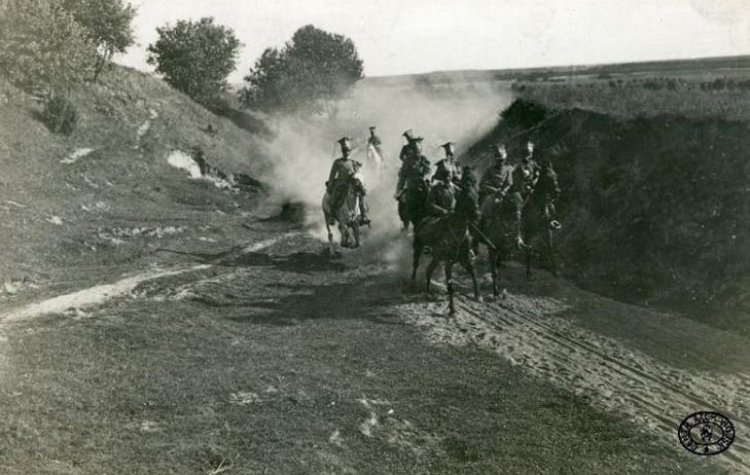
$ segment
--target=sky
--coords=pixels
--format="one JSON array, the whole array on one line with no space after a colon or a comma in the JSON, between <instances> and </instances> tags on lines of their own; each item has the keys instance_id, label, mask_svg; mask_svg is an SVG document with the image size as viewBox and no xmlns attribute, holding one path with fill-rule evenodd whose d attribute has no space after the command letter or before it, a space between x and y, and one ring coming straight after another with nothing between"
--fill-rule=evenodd
<instances>
[{"instance_id":1,"label":"sky","mask_svg":"<svg viewBox=\"0 0 750 475\"><path fill-rule=\"evenodd\" d=\"M265 48L284 45L298 28L308 24L350 37L357 47L367 76L408 74L447 70L494 69L621 62L750 54L750 0L338 0L129 0L139 11L134 23L137 44L115 61L144 70L152 70L146 63L146 47L157 38L156 27L182 19L197 19L209 15L223 25L233 28L243 45L236 70L229 78L232 83L239 83Z\"/></svg>"}]
</instances>

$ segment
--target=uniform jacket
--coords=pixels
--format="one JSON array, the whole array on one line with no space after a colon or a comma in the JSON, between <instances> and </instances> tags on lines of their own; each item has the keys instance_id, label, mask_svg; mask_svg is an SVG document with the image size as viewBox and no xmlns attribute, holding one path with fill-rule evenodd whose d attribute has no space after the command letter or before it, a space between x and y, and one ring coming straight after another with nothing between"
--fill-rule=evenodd
<instances>
[{"instance_id":1,"label":"uniform jacket","mask_svg":"<svg viewBox=\"0 0 750 475\"><path fill-rule=\"evenodd\" d=\"M332 186L338 183L344 183L357 172L361 165L362 164L354 160L346 159L342 157L335 160L332 166L329 176L328 184Z\"/></svg>"},{"instance_id":2,"label":"uniform jacket","mask_svg":"<svg viewBox=\"0 0 750 475\"><path fill-rule=\"evenodd\" d=\"M502 166L496 163L485 171L480 182L480 193L484 196L497 192L504 194L514 185L514 170L512 166L503 164Z\"/></svg>"},{"instance_id":3,"label":"uniform jacket","mask_svg":"<svg viewBox=\"0 0 750 475\"><path fill-rule=\"evenodd\" d=\"M517 192L522 194L526 194L534 188L539 178L540 172L540 168L536 161L532 159L528 159L516 166L513 173L513 192Z\"/></svg>"},{"instance_id":4,"label":"uniform jacket","mask_svg":"<svg viewBox=\"0 0 750 475\"><path fill-rule=\"evenodd\" d=\"M442 159L436 163L436 170L435 175L439 171L444 170L448 175L453 183L459 184L462 173L461 169L458 163L455 159ZM433 175L433 180L435 179Z\"/></svg>"}]
</instances>

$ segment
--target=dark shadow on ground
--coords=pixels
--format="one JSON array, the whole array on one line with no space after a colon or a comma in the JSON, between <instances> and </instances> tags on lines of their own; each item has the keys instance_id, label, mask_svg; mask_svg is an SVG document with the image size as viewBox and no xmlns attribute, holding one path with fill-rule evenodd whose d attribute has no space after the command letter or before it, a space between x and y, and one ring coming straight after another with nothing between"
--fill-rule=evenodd
<instances>
[{"instance_id":1,"label":"dark shadow on ground","mask_svg":"<svg viewBox=\"0 0 750 475\"><path fill-rule=\"evenodd\" d=\"M163 252L173 254L189 256L195 258L200 262L210 264L215 263L233 254L242 249L242 246L235 246L228 250L214 253L194 252L185 251L163 248L159 248L153 251L156 252Z\"/></svg>"},{"instance_id":2,"label":"dark shadow on ground","mask_svg":"<svg viewBox=\"0 0 750 475\"><path fill-rule=\"evenodd\" d=\"M343 271L348 268L343 262L334 260L322 253L318 254L310 252L299 252L288 255L276 256L258 252L247 253L221 260L218 264L225 266L240 267L271 267L279 271L295 273L306 273L336 271Z\"/></svg>"},{"instance_id":3,"label":"dark shadow on ground","mask_svg":"<svg viewBox=\"0 0 750 475\"><path fill-rule=\"evenodd\" d=\"M248 311L228 317L232 320L244 323L288 326L295 325L307 320L325 319L330 320L345 320L354 319L365 320L379 324L400 325L404 324L398 316L388 313L386 308L398 298L397 290L391 282L382 281L363 285L362 280L349 283L338 283L327 285L313 286L298 284L268 284L272 287L293 292L273 302L237 302L248 306Z\"/></svg>"},{"instance_id":4,"label":"dark shadow on ground","mask_svg":"<svg viewBox=\"0 0 750 475\"><path fill-rule=\"evenodd\" d=\"M212 112L229 120L235 124L239 128L249 132L254 135L266 138L273 138L273 132L262 120L242 111L225 104L221 104L210 109Z\"/></svg>"}]
</instances>

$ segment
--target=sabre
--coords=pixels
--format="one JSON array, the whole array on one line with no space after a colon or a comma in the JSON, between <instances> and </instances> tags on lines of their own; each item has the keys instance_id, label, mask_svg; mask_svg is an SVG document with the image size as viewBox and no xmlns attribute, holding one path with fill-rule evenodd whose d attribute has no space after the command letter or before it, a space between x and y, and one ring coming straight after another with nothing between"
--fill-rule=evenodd
<instances>
[{"instance_id":1,"label":"sabre","mask_svg":"<svg viewBox=\"0 0 750 475\"><path fill-rule=\"evenodd\" d=\"M494 251L497 251L497 248L494 246L486 235L485 236L478 227L472 223L470 223L471 228L483 239L486 245Z\"/></svg>"}]
</instances>

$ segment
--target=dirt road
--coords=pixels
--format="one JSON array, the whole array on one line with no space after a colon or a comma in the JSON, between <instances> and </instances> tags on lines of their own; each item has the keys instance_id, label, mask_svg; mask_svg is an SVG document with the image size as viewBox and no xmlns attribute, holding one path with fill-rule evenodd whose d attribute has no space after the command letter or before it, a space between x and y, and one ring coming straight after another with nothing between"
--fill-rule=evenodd
<instances>
[{"instance_id":1,"label":"dirt road","mask_svg":"<svg viewBox=\"0 0 750 475\"><path fill-rule=\"evenodd\" d=\"M3 359L0 401L7 410L0 458L6 473L595 473L750 473L750 440L744 435L750 425L750 357L745 339L674 316L629 306L588 293L541 273L529 284L514 266L506 270L507 300L475 303L463 288L455 318L447 317L443 296L427 297L407 282L408 241L395 234L333 260L322 254L323 243L282 223L268 223L242 236L250 241L210 255L182 248L179 260L60 295L54 295L2 311ZM685 453L675 433L681 419L698 410L717 410L731 417L739 436L727 453L708 459Z\"/></svg>"}]
</instances>

